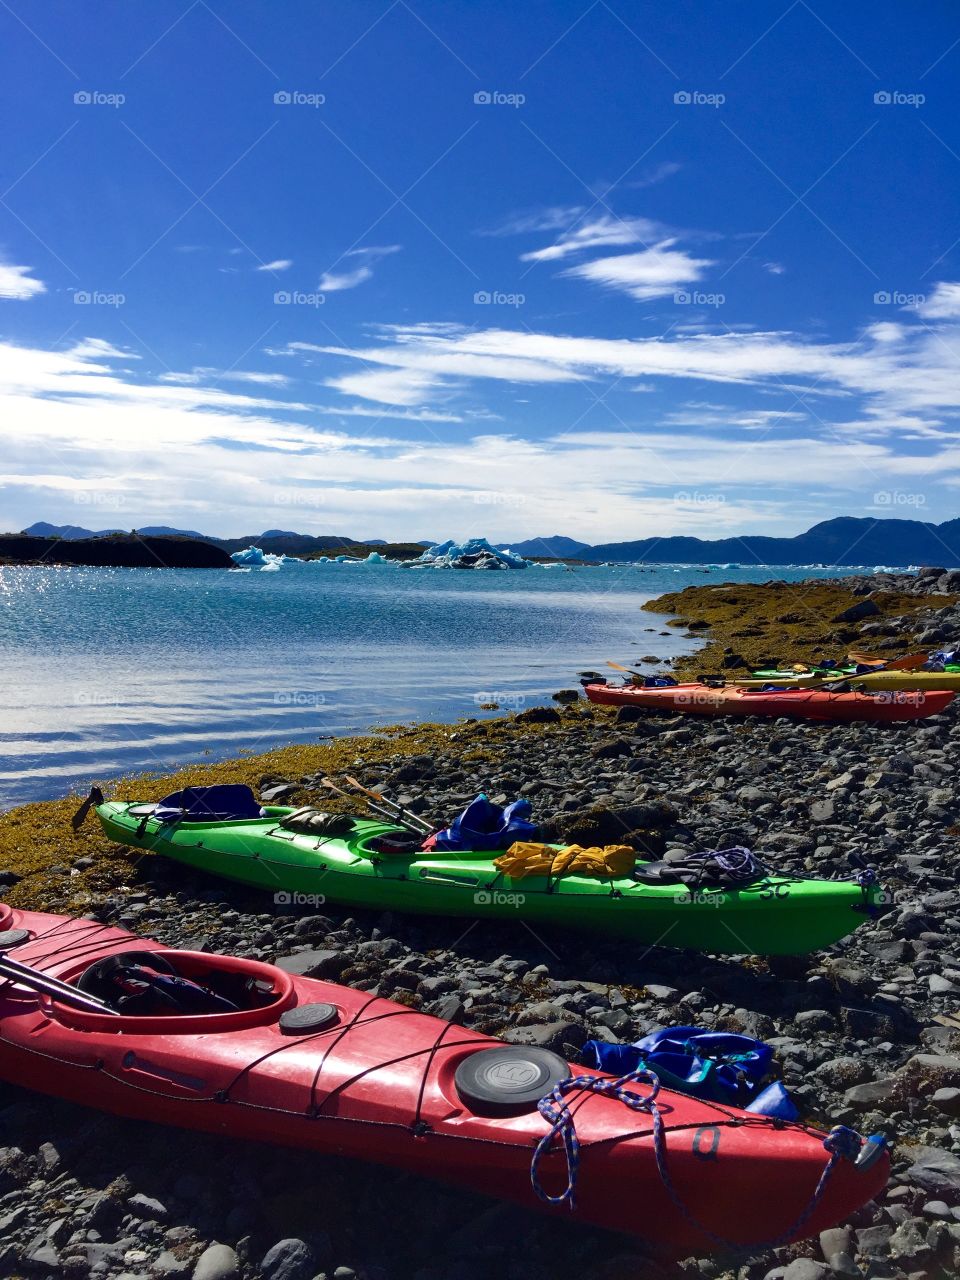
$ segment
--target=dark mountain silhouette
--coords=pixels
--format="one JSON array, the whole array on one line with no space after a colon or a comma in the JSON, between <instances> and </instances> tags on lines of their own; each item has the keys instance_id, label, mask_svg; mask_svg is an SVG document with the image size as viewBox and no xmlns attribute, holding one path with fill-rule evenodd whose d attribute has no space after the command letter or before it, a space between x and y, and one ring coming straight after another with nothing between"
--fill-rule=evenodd
<instances>
[{"instance_id":1,"label":"dark mountain silhouette","mask_svg":"<svg viewBox=\"0 0 960 1280\"><path fill-rule=\"evenodd\" d=\"M511 543L500 542L496 545L501 549L511 549L524 557L572 558L581 557L583 553L590 550L589 545L563 535L554 535L546 537L533 538Z\"/></svg>"},{"instance_id":2,"label":"dark mountain silhouette","mask_svg":"<svg viewBox=\"0 0 960 1280\"><path fill-rule=\"evenodd\" d=\"M887 565L932 564L954 567L960 565L960 518L937 525L913 520L840 517L819 523L795 537L748 535L713 540L684 536L670 536L590 545L561 534L496 544L528 557L577 558L598 561L669 563L819 564L834 565ZM272 553L302 556L325 553L365 554L364 548L400 546L380 539L361 542L345 536L307 534L276 529L235 538L220 538L165 526L149 526L136 530L139 536L184 538L211 544L229 553L255 544ZM118 530L91 531L79 526L38 522L23 531L24 535L68 541L99 539L122 532Z\"/></svg>"},{"instance_id":3,"label":"dark mountain silhouette","mask_svg":"<svg viewBox=\"0 0 960 1280\"><path fill-rule=\"evenodd\" d=\"M923 564L953 567L960 565L960 518L937 525L913 520L840 517L817 524L805 532L789 539L751 535L710 541L694 537L651 538L592 546L588 553L589 559L665 563L701 563L868 565L902 566Z\"/></svg>"}]
</instances>

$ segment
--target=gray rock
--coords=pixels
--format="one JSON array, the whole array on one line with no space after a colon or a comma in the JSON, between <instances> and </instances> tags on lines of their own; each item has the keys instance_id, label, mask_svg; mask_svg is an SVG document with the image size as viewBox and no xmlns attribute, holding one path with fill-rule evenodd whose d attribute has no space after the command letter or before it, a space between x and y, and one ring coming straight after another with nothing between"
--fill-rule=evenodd
<instances>
[{"instance_id":1,"label":"gray rock","mask_svg":"<svg viewBox=\"0 0 960 1280\"><path fill-rule=\"evenodd\" d=\"M677 989L673 987L656 983L652 984L647 983L644 988L647 995L655 1000L673 1002L679 993Z\"/></svg>"},{"instance_id":2,"label":"gray rock","mask_svg":"<svg viewBox=\"0 0 960 1280\"><path fill-rule=\"evenodd\" d=\"M783 1280L823 1280L830 1275L830 1269L823 1264L813 1259L805 1258L798 1258L789 1263L783 1272Z\"/></svg>"},{"instance_id":3,"label":"gray rock","mask_svg":"<svg viewBox=\"0 0 960 1280\"><path fill-rule=\"evenodd\" d=\"M858 1251L866 1256L883 1256L888 1252L890 1240L894 1233L894 1227L883 1224L859 1230L856 1232Z\"/></svg>"},{"instance_id":4,"label":"gray rock","mask_svg":"<svg viewBox=\"0 0 960 1280\"><path fill-rule=\"evenodd\" d=\"M869 598L865 598L848 607L831 620L835 622L856 622L879 614L880 610L877 604Z\"/></svg>"},{"instance_id":5,"label":"gray rock","mask_svg":"<svg viewBox=\"0 0 960 1280\"><path fill-rule=\"evenodd\" d=\"M277 967L291 975L314 977L337 977L350 961L342 952L326 949L307 949L288 956L279 957L275 962Z\"/></svg>"},{"instance_id":6,"label":"gray rock","mask_svg":"<svg viewBox=\"0 0 960 1280\"><path fill-rule=\"evenodd\" d=\"M889 1242L889 1250L892 1257L911 1262L919 1261L929 1256L933 1252L927 1241L927 1224L921 1219L908 1218L897 1227Z\"/></svg>"},{"instance_id":7,"label":"gray rock","mask_svg":"<svg viewBox=\"0 0 960 1280\"><path fill-rule=\"evenodd\" d=\"M555 1022L553 1023L511 1027L503 1036L504 1041L510 1044L543 1047L562 1054L565 1044L579 1049L589 1037L589 1032L581 1022Z\"/></svg>"},{"instance_id":8,"label":"gray rock","mask_svg":"<svg viewBox=\"0 0 960 1280\"><path fill-rule=\"evenodd\" d=\"M860 1110L866 1110L885 1104L891 1100L897 1088L897 1082L891 1078L856 1085L846 1090L843 1099L845 1105Z\"/></svg>"},{"instance_id":9,"label":"gray rock","mask_svg":"<svg viewBox=\"0 0 960 1280\"><path fill-rule=\"evenodd\" d=\"M953 1203L960 1203L960 1157L936 1147L920 1147L913 1150L914 1159L907 1175L909 1181L931 1194Z\"/></svg>"},{"instance_id":10,"label":"gray rock","mask_svg":"<svg viewBox=\"0 0 960 1280\"><path fill-rule=\"evenodd\" d=\"M260 1265L260 1271L265 1280L309 1280L313 1273L315 1260L312 1248L302 1240L295 1238L286 1238L276 1243L264 1256Z\"/></svg>"},{"instance_id":11,"label":"gray rock","mask_svg":"<svg viewBox=\"0 0 960 1280\"><path fill-rule=\"evenodd\" d=\"M199 1258L193 1271L192 1280L233 1280L239 1273L239 1259L234 1249L225 1244L213 1243L205 1249Z\"/></svg>"},{"instance_id":12,"label":"gray rock","mask_svg":"<svg viewBox=\"0 0 960 1280\"><path fill-rule=\"evenodd\" d=\"M821 1231L819 1238L819 1244L825 1260L829 1262L833 1257L839 1254L847 1254L851 1253L852 1233L848 1227L837 1227Z\"/></svg>"},{"instance_id":13,"label":"gray rock","mask_svg":"<svg viewBox=\"0 0 960 1280\"><path fill-rule=\"evenodd\" d=\"M144 1220L163 1221L168 1215L168 1211L165 1205L159 1201L144 1194L137 1193L127 1199L127 1209L136 1217Z\"/></svg>"},{"instance_id":14,"label":"gray rock","mask_svg":"<svg viewBox=\"0 0 960 1280\"><path fill-rule=\"evenodd\" d=\"M960 1088L954 1087L946 1087L935 1090L930 1099L933 1106L946 1115L953 1117L960 1117Z\"/></svg>"}]
</instances>

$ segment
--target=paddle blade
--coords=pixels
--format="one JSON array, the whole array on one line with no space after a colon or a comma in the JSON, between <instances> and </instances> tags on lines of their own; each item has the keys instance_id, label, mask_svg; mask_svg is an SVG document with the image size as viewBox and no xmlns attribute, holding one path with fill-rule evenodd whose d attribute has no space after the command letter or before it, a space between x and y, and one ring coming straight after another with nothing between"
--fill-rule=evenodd
<instances>
[{"instance_id":1,"label":"paddle blade","mask_svg":"<svg viewBox=\"0 0 960 1280\"><path fill-rule=\"evenodd\" d=\"M86 818L91 808L103 804L104 798L101 790L96 786L92 786L90 792L71 819L71 825L74 831L78 831Z\"/></svg>"},{"instance_id":2,"label":"paddle blade","mask_svg":"<svg viewBox=\"0 0 960 1280\"><path fill-rule=\"evenodd\" d=\"M878 669L893 670L916 670L928 661L929 655L925 652L917 653L891 660L884 660L872 655L850 652L847 656L858 665L868 665Z\"/></svg>"}]
</instances>

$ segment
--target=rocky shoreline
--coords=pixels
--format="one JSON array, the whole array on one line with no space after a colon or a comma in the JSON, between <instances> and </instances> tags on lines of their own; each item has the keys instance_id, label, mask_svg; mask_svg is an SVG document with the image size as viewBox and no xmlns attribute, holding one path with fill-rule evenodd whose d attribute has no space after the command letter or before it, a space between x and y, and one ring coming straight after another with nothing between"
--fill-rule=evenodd
<instances>
[{"instance_id":1,"label":"rocky shoreline","mask_svg":"<svg viewBox=\"0 0 960 1280\"><path fill-rule=\"evenodd\" d=\"M0 818L0 862L9 902L84 913L172 944L250 956L336 979L518 1043L546 1045L574 1058L587 1038L629 1041L661 1025L688 1024L742 1031L774 1043L790 1093L810 1122L885 1133L895 1145L893 1176L884 1198L845 1225L777 1253L664 1262L622 1237L535 1215L390 1170L128 1122L0 1085L0 1275L66 1277L309 1280L501 1280L616 1280L704 1276L710 1280L944 1279L960 1270L960 806L954 777L960 719L953 709L931 720L887 726L710 721L587 707L581 700L493 721L418 727L187 770L173 779L125 780L114 794L154 798L188 782L247 781L273 802L330 802L318 785L322 775L347 770L435 818L449 818L481 789L497 800L527 795L549 838L628 841L643 852L746 845L783 870L846 877L853 851L879 869L892 909L825 953L773 961L631 948L601 938L507 924L360 912L331 903L301 910L275 905L267 896L108 844L92 822L75 838L66 824L73 802L28 806ZM874 639L904 642L935 630L939 642L960 636L958 606L924 599L941 581L928 576L891 585L898 597L920 592L918 613L901 611L903 629Z\"/></svg>"}]
</instances>

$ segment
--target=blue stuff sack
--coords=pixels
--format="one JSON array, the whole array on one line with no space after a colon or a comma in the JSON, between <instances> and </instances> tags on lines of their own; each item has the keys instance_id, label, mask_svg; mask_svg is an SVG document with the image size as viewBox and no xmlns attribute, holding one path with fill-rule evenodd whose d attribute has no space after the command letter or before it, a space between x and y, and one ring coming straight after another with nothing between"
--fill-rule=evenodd
<instances>
[{"instance_id":1,"label":"blue stuff sack","mask_svg":"<svg viewBox=\"0 0 960 1280\"><path fill-rule=\"evenodd\" d=\"M772 1048L763 1042L744 1035L712 1032L699 1027L668 1027L653 1033L633 1044L609 1044L599 1041L588 1041L583 1048L584 1063L617 1077L642 1067L656 1074L666 1088L706 1100L740 1107L758 1114L771 1115L787 1120L797 1119L798 1111L779 1081L769 1081L774 1056Z\"/></svg>"}]
</instances>

